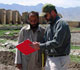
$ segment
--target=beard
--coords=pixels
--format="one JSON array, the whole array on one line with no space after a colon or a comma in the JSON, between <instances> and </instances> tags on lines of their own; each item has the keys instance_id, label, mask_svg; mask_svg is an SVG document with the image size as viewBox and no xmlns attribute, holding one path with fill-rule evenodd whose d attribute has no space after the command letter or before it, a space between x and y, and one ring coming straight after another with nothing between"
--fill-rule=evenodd
<instances>
[{"instance_id":1,"label":"beard","mask_svg":"<svg viewBox=\"0 0 80 70\"><path fill-rule=\"evenodd\" d=\"M31 25L30 23L30 27L32 30L36 30L38 28L39 24L38 22L37 24Z\"/></svg>"},{"instance_id":2,"label":"beard","mask_svg":"<svg viewBox=\"0 0 80 70\"><path fill-rule=\"evenodd\" d=\"M54 19L51 15L50 19L47 19L47 23L49 24L53 24L54 23Z\"/></svg>"}]
</instances>

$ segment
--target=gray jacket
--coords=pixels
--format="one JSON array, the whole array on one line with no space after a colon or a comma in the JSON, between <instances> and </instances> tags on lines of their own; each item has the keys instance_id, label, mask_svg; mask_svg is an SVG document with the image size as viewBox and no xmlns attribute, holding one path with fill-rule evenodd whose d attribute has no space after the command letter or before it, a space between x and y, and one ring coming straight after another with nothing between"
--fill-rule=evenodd
<instances>
[{"instance_id":1,"label":"gray jacket","mask_svg":"<svg viewBox=\"0 0 80 70\"><path fill-rule=\"evenodd\" d=\"M62 19L61 19L57 16L54 23L53 24L48 26L45 33L44 39L44 43L41 43L40 46L41 49L47 49L49 55L59 56L60 55L69 55L70 51L70 44L71 36L69 27L67 23Z\"/></svg>"}]
</instances>

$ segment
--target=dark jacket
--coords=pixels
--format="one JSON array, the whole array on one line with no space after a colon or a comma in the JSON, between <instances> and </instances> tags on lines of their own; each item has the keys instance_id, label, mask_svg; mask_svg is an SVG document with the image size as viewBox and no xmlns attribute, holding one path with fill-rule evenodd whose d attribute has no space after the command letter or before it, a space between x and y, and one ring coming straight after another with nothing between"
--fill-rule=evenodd
<instances>
[{"instance_id":1,"label":"dark jacket","mask_svg":"<svg viewBox=\"0 0 80 70\"><path fill-rule=\"evenodd\" d=\"M47 27L44 38L44 43L41 43L40 46L41 49L46 49L48 51L48 55L56 55L54 56L59 55L69 55L70 51L70 41L71 37L70 30L68 24L64 21L62 20L64 19L61 19L57 16L53 24L51 24Z\"/></svg>"}]
</instances>

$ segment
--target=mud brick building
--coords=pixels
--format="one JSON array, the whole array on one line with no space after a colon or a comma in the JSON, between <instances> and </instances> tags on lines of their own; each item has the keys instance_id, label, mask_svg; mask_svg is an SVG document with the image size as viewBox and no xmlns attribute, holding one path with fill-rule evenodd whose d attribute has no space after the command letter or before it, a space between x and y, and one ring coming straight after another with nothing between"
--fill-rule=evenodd
<instances>
[{"instance_id":1,"label":"mud brick building","mask_svg":"<svg viewBox=\"0 0 80 70\"><path fill-rule=\"evenodd\" d=\"M17 10L13 11L12 12L12 24L20 24L21 20L21 16Z\"/></svg>"},{"instance_id":2,"label":"mud brick building","mask_svg":"<svg viewBox=\"0 0 80 70\"><path fill-rule=\"evenodd\" d=\"M24 24L28 22L28 14L30 13L26 12L23 12L22 15L22 20Z\"/></svg>"},{"instance_id":3,"label":"mud brick building","mask_svg":"<svg viewBox=\"0 0 80 70\"><path fill-rule=\"evenodd\" d=\"M80 21L67 21L69 25L69 26L74 27L80 27Z\"/></svg>"},{"instance_id":4,"label":"mud brick building","mask_svg":"<svg viewBox=\"0 0 80 70\"><path fill-rule=\"evenodd\" d=\"M22 24L20 23L24 24L28 23L28 14L30 13L26 12L23 12L22 15L18 12L20 11L14 10L10 10L0 9L0 24ZM80 27L80 21L67 21L69 25L69 26L74 27ZM41 24L46 24L46 20L45 22L44 17L40 16L39 17L40 19L39 20ZM58 15L61 17L63 16L59 13Z\"/></svg>"},{"instance_id":5,"label":"mud brick building","mask_svg":"<svg viewBox=\"0 0 80 70\"><path fill-rule=\"evenodd\" d=\"M6 10L6 24L11 24L12 22L12 11L10 10Z\"/></svg>"},{"instance_id":6,"label":"mud brick building","mask_svg":"<svg viewBox=\"0 0 80 70\"><path fill-rule=\"evenodd\" d=\"M6 24L6 10L4 9L0 9L0 24Z\"/></svg>"}]
</instances>

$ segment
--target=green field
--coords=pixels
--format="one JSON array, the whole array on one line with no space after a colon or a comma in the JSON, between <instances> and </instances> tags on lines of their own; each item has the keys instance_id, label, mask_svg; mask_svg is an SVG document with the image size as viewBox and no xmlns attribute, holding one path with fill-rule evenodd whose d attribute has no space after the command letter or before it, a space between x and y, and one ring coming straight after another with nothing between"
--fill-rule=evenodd
<instances>
[{"instance_id":1,"label":"green field","mask_svg":"<svg viewBox=\"0 0 80 70\"><path fill-rule=\"evenodd\" d=\"M4 33L9 32L11 32L7 35L10 36L14 36L14 34L18 34L20 30L0 30L0 36L5 36L6 34Z\"/></svg>"},{"instance_id":2,"label":"green field","mask_svg":"<svg viewBox=\"0 0 80 70\"><path fill-rule=\"evenodd\" d=\"M80 62L80 56L74 55L70 55L71 61L76 62Z\"/></svg>"},{"instance_id":3,"label":"green field","mask_svg":"<svg viewBox=\"0 0 80 70\"><path fill-rule=\"evenodd\" d=\"M4 27L13 26L24 26L26 24L0 24L0 27Z\"/></svg>"},{"instance_id":4,"label":"green field","mask_svg":"<svg viewBox=\"0 0 80 70\"><path fill-rule=\"evenodd\" d=\"M8 39L0 39L0 43L5 43L7 40Z\"/></svg>"},{"instance_id":5,"label":"green field","mask_svg":"<svg viewBox=\"0 0 80 70\"><path fill-rule=\"evenodd\" d=\"M9 32L8 36L13 36L17 34L18 35L20 30L0 30L0 38L2 36L6 36L6 34L4 33ZM70 55L71 59L71 61L78 62L80 62L80 56L72 55ZM70 27L70 30L71 32L80 31L80 28ZM80 46L75 46L71 45L71 50L76 49L80 49ZM4 39L0 39L0 43L4 43L8 40L5 38ZM10 51L15 53L16 51L16 49L14 49L10 50ZM12 24L8 25L3 25L5 26L15 26L15 25L10 25ZM46 25L42 25L40 26L46 27ZM4 26L2 25L0 25L0 27ZM17 25L16 26L21 26L19 25L15 24Z\"/></svg>"},{"instance_id":6,"label":"green field","mask_svg":"<svg viewBox=\"0 0 80 70\"><path fill-rule=\"evenodd\" d=\"M71 61L76 62L80 62L80 56L74 55L70 55ZM71 50L76 50L76 49L80 50L80 46L72 46L71 44Z\"/></svg>"},{"instance_id":7,"label":"green field","mask_svg":"<svg viewBox=\"0 0 80 70\"><path fill-rule=\"evenodd\" d=\"M70 27L70 31L73 32L80 31L80 28L78 27Z\"/></svg>"},{"instance_id":8,"label":"green field","mask_svg":"<svg viewBox=\"0 0 80 70\"><path fill-rule=\"evenodd\" d=\"M80 46L71 46L71 49L80 49Z\"/></svg>"}]
</instances>

